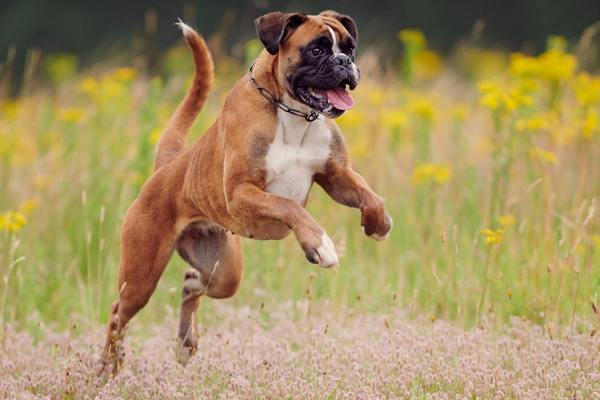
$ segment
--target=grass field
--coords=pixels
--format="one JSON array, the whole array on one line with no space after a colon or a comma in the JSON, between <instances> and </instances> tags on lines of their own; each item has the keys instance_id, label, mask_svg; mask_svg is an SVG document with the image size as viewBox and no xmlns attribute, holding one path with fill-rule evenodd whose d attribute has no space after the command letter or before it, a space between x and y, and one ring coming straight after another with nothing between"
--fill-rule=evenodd
<instances>
[{"instance_id":1,"label":"grass field","mask_svg":"<svg viewBox=\"0 0 600 400\"><path fill-rule=\"evenodd\" d=\"M517 319L506 325L501 334L493 329L464 330L446 321L431 322L426 318L412 318L397 309L384 315L373 313L356 313L350 310L303 301L267 304L262 308L216 304L214 317L205 319L200 335L199 352L184 369L175 361L173 331L178 319L169 313L160 322L143 326L133 324L127 341L126 366L120 374L106 383L93 375L94 358L92 350L103 340L104 330L84 324L62 333L45 328L43 337L37 342L26 332L7 331L5 345L15 350L0 359L0 395L4 398L29 398L42 397L74 399L84 398L167 399L371 399L393 398L430 399L595 399L599 398L600 362L597 354L600 336L587 333L569 335L561 339L547 337L539 325Z\"/></svg>"},{"instance_id":2,"label":"grass field","mask_svg":"<svg viewBox=\"0 0 600 400\"><path fill-rule=\"evenodd\" d=\"M600 280L600 76L581 71L563 38L549 38L547 51L535 56L503 53L465 43L444 59L428 48L422 33L406 29L397 35L405 49L401 64L382 67L377 56L367 48L358 57L364 79L354 94L358 106L338 120L352 153L354 166L386 200L386 206L395 223L390 239L377 243L361 235L359 212L337 205L315 185L307 208L328 231L342 256L340 266L331 272L308 264L293 237L277 242L244 241L245 271L241 289L232 300L202 302L199 323L224 329L230 325L214 322L222 310L228 316L248 307L256 323L274 336L281 318L269 312L278 302L308 301L318 314L359 313L365 322L377 315L389 319L387 331L402 310L401 324L431 325L432 332L451 335L465 328L468 335L479 335L477 327L485 326L488 341L499 335L510 335L511 319L521 318L543 348L551 348L553 338L580 343L598 328ZM187 89L193 67L186 48L179 45L163 56L162 75L152 76L113 59L79 70L76 58L65 54L46 58L40 65L47 84L39 86L29 74L24 96L0 101L0 309L3 361L8 365L19 340L40 340L37 349L53 352L49 332L70 332L79 347L100 345L95 329L106 320L110 304L116 297L119 227L126 209L151 171L155 144L165 122ZM150 327L171 316L178 306L185 263L175 255L148 306L136 318L133 325ZM232 83L245 73L245 66L224 56L216 59L217 77L211 96L193 128L192 137L198 138L215 117ZM438 386L431 384L413 387L409 381L397 391L381 392L392 396L416 390L415 397L434 392L475 393L463 385ZM589 392L599 394L598 356L587 363ZM307 313L290 313L289 327L294 333ZM257 44L251 41L246 47L248 62L256 52ZM217 379L204 382L215 390L228 383ZM337 397L333 386L328 392L316 391L315 397ZM590 338L585 348L597 353L598 341ZM492 399L498 392L475 392ZM154 335L139 328L133 335ZM49 393L49 385L32 393ZM361 331L353 339L364 340Z\"/></svg>"}]
</instances>

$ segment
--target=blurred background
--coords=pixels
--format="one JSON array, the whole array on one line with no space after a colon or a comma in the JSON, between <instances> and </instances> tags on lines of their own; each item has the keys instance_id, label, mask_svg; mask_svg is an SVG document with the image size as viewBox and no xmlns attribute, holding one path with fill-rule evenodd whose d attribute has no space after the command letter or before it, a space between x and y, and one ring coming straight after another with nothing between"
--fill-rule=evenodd
<instances>
[{"instance_id":1,"label":"blurred background","mask_svg":"<svg viewBox=\"0 0 600 400\"><path fill-rule=\"evenodd\" d=\"M333 9L353 16L360 28L361 41L378 50L385 63L396 59L402 50L393 35L402 28L418 27L427 34L431 48L446 53L456 46L459 41L475 34L481 45L510 50L522 50L534 52L544 48L547 35L561 35L570 40L578 39L584 30L600 17L600 2L592 0L576 0L568 2L557 0L511 0L507 1L475 0L446 1L442 0L407 1L384 0L370 1L315 1L255 0L215 2L180 0L165 1L115 1L92 2L73 0L3 0L0 5L0 62L8 57L13 67L11 94L19 88L26 59L31 51L38 50L44 53L68 53L77 55L79 64L86 65L102 57L122 51L144 54L149 58L142 61L151 69L156 67L159 54L178 40L178 33L172 24L180 17L190 22L202 33L213 38L220 50L241 60L244 55L243 43L254 36L253 20L264 13L275 10L314 13L327 9Z\"/></svg>"},{"instance_id":2,"label":"blurred background","mask_svg":"<svg viewBox=\"0 0 600 400\"><path fill-rule=\"evenodd\" d=\"M600 290L600 21L600 1L374 1L314 2L274 1L208 2L174 1L164 2L3 0L0 8L0 319L36 332L41 323L65 329L74 319L103 323L117 294L116 275L119 258L119 232L124 213L152 171L154 147L169 116L186 92L194 69L190 55L174 23L181 16L206 36L216 63L216 77L210 97L190 133L190 141L197 139L215 119L227 93L263 48L255 36L253 19L271 10L314 12L332 8L350 15L358 22L360 38L357 61L363 77L354 94L357 106L337 121L344 132L355 167L384 198L396 225L388 241L376 243L362 236L358 212L335 204L319 187L313 187L307 208L328 231L342 257L340 268L327 272L307 263L293 236L279 242L244 241L246 266L241 290L228 304L259 307L267 325L269 305L290 300L321 302L329 307L348 307L381 313L398 307L414 317L451 320L462 326L476 326L487 320L500 327L515 317L525 318L556 334L579 328L579 321L595 318ZM184 262L175 255L152 299L136 321L155 321L178 310ZM211 320L214 301L205 301L199 317L204 324Z\"/></svg>"}]
</instances>

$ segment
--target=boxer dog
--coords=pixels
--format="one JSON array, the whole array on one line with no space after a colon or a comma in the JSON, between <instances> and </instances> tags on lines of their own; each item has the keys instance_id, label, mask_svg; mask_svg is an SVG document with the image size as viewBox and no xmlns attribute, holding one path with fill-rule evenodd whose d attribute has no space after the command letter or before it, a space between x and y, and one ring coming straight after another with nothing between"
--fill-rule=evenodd
<instances>
[{"instance_id":1,"label":"boxer dog","mask_svg":"<svg viewBox=\"0 0 600 400\"><path fill-rule=\"evenodd\" d=\"M121 235L121 255L118 279L119 299L112 306L106 342L100 365L101 370L117 371L122 361L123 330L133 316L146 305L175 249L192 268L185 272L178 335L177 357L184 365L197 348L196 315L201 295L217 299L230 297L237 291L242 275L242 237L264 240L279 240L293 232L308 261L326 268L338 264L338 256L332 240L304 207L312 184L316 182L338 203L360 209L362 226L366 235L377 240L385 239L392 228L392 221L385 211L383 199L371 190L364 179L352 169L345 143L334 119L353 107L354 101L346 89L355 89L361 76L354 62L357 28L351 17L327 10L319 15L273 12L256 19L255 24L258 35L265 48L248 73L235 84L216 120L199 140L189 147L185 146L185 136L207 97L213 76L213 63L205 41L191 28L182 22L178 24L193 55L196 72L191 88L168 122L157 146L154 172L126 213Z\"/></svg>"}]
</instances>

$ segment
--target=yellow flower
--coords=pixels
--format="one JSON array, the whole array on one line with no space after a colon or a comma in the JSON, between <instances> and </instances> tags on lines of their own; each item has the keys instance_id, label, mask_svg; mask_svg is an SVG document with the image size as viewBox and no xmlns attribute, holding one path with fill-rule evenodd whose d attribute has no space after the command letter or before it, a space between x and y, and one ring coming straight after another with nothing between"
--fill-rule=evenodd
<instances>
[{"instance_id":1,"label":"yellow flower","mask_svg":"<svg viewBox=\"0 0 600 400\"><path fill-rule=\"evenodd\" d=\"M12 233L16 232L20 230L25 226L26 222L26 217L22 212L18 211L9 211L3 214L0 214L0 230L4 230Z\"/></svg>"},{"instance_id":2,"label":"yellow flower","mask_svg":"<svg viewBox=\"0 0 600 400\"><path fill-rule=\"evenodd\" d=\"M90 77L86 78L80 82L79 89L97 103L106 103L122 95L126 88L125 84L131 79L135 78L135 71L128 68L121 69L116 69L113 73L106 75L100 80Z\"/></svg>"},{"instance_id":3,"label":"yellow flower","mask_svg":"<svg viewBox=\"0 0 600 400\"><path fill-rule=\"evenodd\" d=\"M136 76L136 70L132 68L128 68L122 67L123 68L118 68L113 71L110 76L113 80L114 79L118 81L127 82L134 80Z\"/></svg>"},{"instance_id":4,"label":"yellow flower","mask_svg":"<svg viewBox=\"0 0 600 400\"><path fill-rule=\"evenodd\" d=\"M384 91L379 88L372 88L367 91L366 92L366 98L370 105L375 106L380 106L384 103L385 99L385 95Z\"/></svg>"},{"instance_id":5,"label":"yellow flower","mask_svg":"<svg viewBox=\"0 0 600 400\"><path fill-rule=\"evenodd\" d=\"M451 178L452 172L450 167L446 165L430 163L425 163L417 166L413 171L412 179L415 184L434 183L438 184L442 184L446 182Z\"/></svg>"},{"instance_id":6,"label":"yellow flower","mask_svg":"<svg viewBox=\"0 0 600 400\"><path fill-rule=\"evenodd\" d=\"M510 95L504 94L501 97L501 98L504 104L506 111L512 111L516 109L518 105L518 103L515 98L511 97Z\"/></svg>"},{"instance_id":7,"label":"yellow flower","mask_svg":"<svg viewBox=\"0 0 600 400\"><path fill-rule=\"evenodd\" d=\"M19 207L19 211L20 211L25 214L29 214L33 209L37 208L39 202L37 198L30 198L20 203Z\"/></svg>"},{"instance_id":8,"label":"yellow flower","mask_svg":"<svg viewBox=\"0 0 600 400\"><path fill-rule=\"evenodd\" d=\"M382 119L382 123L386 128L391 129L401 129L405 127L407 122L407 117L405 113L399 109L395 109L390 111L383 114Z\"/></svg>"},{"instance_id":9,"label":"yellow flower","mask_svg":"<svg viewBox=\"0 0 600 400\"><path fill-rule=\"evenodd\" d=\"M491 81L484 81L479 84L479 90L481 94L480 103L493 112L510 112L522 106L530 107L533 103L531 96L514 89L507 89L500 85L499 83Z\"/></svg>"},{"instance_id":10,"label":"yellow flower","mask_svg":"<svg viewBox=\"0 0 600 400\"><path fill-rule=\"evenodd\" d=\"M589 110L581 124L582 133L585 138L590 139L594 137L600 130L600 119L598 113L594 110Z\"/></svg>"},{"instance_id":11,"label":"yellow flower","mask_svg":"<svg viewBox=\"0 0 600 400\"><path fill-rule=\"evenodd\" d=\"M463 122L468 118L469 114L469 108L468 106L463 104L459 104L459 105L452 106L450 110L452 117L452 119L459 122Z\"/></svg>"},{"instance_id":12,"label":"yellow flower","mask_svg":"<svg viewBox=\"0 0 600 400\"><path fill-rule=\"evenodd\" d=\"M413 170L413 174L412 176L413 182L418 184L427 182L434 173L435 165L427 163L429 164L425 164L419 165Z\"/></svg>"},{"instance_id":13,"label":"yellow flower","mask_svg":"<svg viewBox=\"0 0 600 400\"><path fill-rule=\"evenodd\" d=\"M490 246L497 245L501 243L503 238L503 233L504 233L502 229L484 229L480 232L484 239L486 244Z\"/></svg>"},{"instance_id":14,"label":"yellow flower","mask_svg":"<svg viewBox=\"0 0 600 400\"><path fill-rule=\"evenodd\" d=\"M523 95L530 95L534 93L540 88L539 81L533 78L522 78L512 84L515 90Z\"/></svg>"},{"instance_id":15,"label":"yellow flower","mask_svg":"<svg viewBox=\"0 0 600 400\"><path fill-rule=\"evenodd\" d=\"M575 71L577 64L576 58L572 54L568 54L563 51L556 48L550 48L544 53L537 57L533 57L518 53L512 53L509 68L509 72L511 76L523 78L540 78L555 81L561 81L572 77Z\"/></svg>"},{"instance_id":16,"label":"yellow flower","mask_svg":"<svg viewBox=\"0 0 600 400\"><path fill-rule=\"evenodd\" d=\"M515 219L514 215L510 214L503 214L498 217L498 222L501 226L508 227L514 225L516 220Z\"/></svg>"},{"instance_id":17,"label":"yellow flower","mask_svg":"<svg viewBox=\"0 0 600 400\"><path fill-rule=\"evenodd\" d=\"M558 50L551 49L539 56L540 68L539 74L542 77L549 80L558 81L568 79L573 76L577 66L577 60L573 55L564 53Z\"/></svg>"},{"instance_id":18,"label":"yellow flower","mask_svg":"<svg viewBox=\"0 0 600 400\"><path fill-rule=\"evenodd\" d=\"M514 102L514 108L529 107L533 106L533 98L529 94L522 91L518 89L509 89L508 97Z\"/></svg>"},{"instance_id":19,"label":"yellow flower","mask_svg":"<svg viewBox=\"0 0 600 400\"><path fill-rule=\"evenodd\" d=\"M480 82L479 83L478 88L480 93L487 93L496 91L500 91L501 89L500 85L496 82L491 80L485 80Z\"/></svg>"},{"instance_id":20,"label":"yellow flower","mask_svg":"<svg viewBox=\"0 0 600 400\"><path fill-rule=\"evenodd\" d=\"M408 46L414 46L420 48L424 48L426 45L426 41L425 37L422 32L416 29L404 29L399 31L397 35L398 39L403 43Z\"/></svg>"},{"instance_id":21,"label":"yellow flower","mask_svg":"<svg viewBox=\"0 0 600 400\"><path fill-rule=\"evenodd\" d=\"M542 163L556 165L558 162L558 157L553 152L537 147L532 147L530 150L530 156L535 159L541 161Z\"/></svg>"},{"instance_id":22,"label":"yellow flower","mask_svg":"<svg viewBox=\"0 0 600 400\"><path fill-rule=\"evenodd\" d=\"M510 75L518 77L536 77L539 75L541 67L539 60L535 57L528 56L521 53L514 53L510 55L509 71Z\"/></svg>"},{"instance_id":23,"label":"yellow flower","mask_svg":"<svg viewBox=\"0 0 600 400\"><path fill-rule=\"evenodd\" d=\"M84 93L91 97L97 94L99 90L99 84L97 80L95 78L91 77L86 77L81 81L79 85L79 89Z\"/></svg>"},{"instance_id":24,"label":"yellow flower","mask_svg":"<svg viewBox=\"0 0 600 400\"><path fill-rule=\"evenodd\" d=\"M448 181L451 177L451 170L449 167L445 166L438 166L438 168L435 173L434 178L435 182L439 184L442 184Z\"/></svg>"},{"instance_id":25,"label":"yellow flower","mask_svg":"<svg viewBox=\"0 0 600 400\"><path fill-rule=\"evenodd\" d=\"M425 50L418 53L415 57L415 71L416 75L422 78L426 79L430 79L435 77L440 71L442 62L440 56L435 52L431 50Z\"/></svg>"},{"instance_id":26,"label":"yellow flower","mask_svg":"<svg viewBox=\"0 0 600 400\"><path fill-rule=\"evenodd\" d=\"M344 114L339 118L335 121L344 129L354 129L360 127L364 125L366 119L364 114L358 110L354 111L353 112Z\"/></svg>"},{"instance_id":27,"label":"yellow flower","mask_svg":"<svg viewBox=\"0 0 600 400\"><path fill-rule=\"evenodd\" d=\"M26 223L26 215L29 214L32 210L38 206L38 200L35 198L30 198L20 203L20 204L17 210L10 210L4 213L0 214L0 231L16 232L24 227Z\"/></svg>"},{"instance_id":28,"label":"yellow flower","mask_svg":"<svg viewBox=\"0 0 600 400\"><path fill-rule=\"evenodd\" d=\"M162 129L160 128L156 128L152 130L149 136L149 143L152 145L156 145L158 142L162 134Z\"/></svg>"},{"instance_id":29,"label":"yellow flower","mask_svg":"<svg viewBox=\"0 0 600 400\"><path fill-rule=\"evenodd\" d=\"M15 120L18 116L22 107L21 101L14 100L0 100L0 111L3 117L9 120Z\"/></svg>"},{"instance_id":30,"label":"yellow flower","mask_svg":"<svg viewBox=\"0 0 600 400\"><path fill-rule=\"evenodd\" d=\"M493 93L489 92L491 93L486 93L482 96L481 100L481 104L487 108L493 111L498 110L501 104L500 100L500 96L495 93Z\"/></svg>"},{"instance_id":31,"label":"yellow flower","mask_svg":"<svg viewBox=\"0 0 600 400\"><path fill-rule=\"evenodd\" d=\"M60 110L58 114L58 117L60 121L71 123L76 123L80 121L83 117L84 116L84 112L82 109L78 108L63 108L65 109Z\"/></svg>"},{"instance_id":32,"label":"yellow flower","mask_svg":"<svg viewBox=\"0 0 600 400\"><path fill-rule=\"evenodd\" d=\"M583 106L589 106L600 102L600 77L592 77L586 73L580 73L575 79L573 83L573 87L577 101Z\"/></svg>"},{"instance_id":33,"label":"yellow flower","mask_svg":"<svg viewBox=\"0 0 600 400\"><path fill-rule=\"evenodd\" d=\"M409 112L424 121L432 121L435 117L435 108L432 100L424 96L417 96L409 100L407 107Z\"/></svg>"},{"instance_id":34,"label":"yellow flower","mask_svg":"<svg viewBox=\"0 0 600 400\"><path fill-rule=\"evenodd\" d=\"M518 131L523 132L534 132L542 130L547 128L547 120L545 116L539 115L535 115L528 118L519 118L516 123L516 127Z\"/></svg>"},{"instance_id":35,"label":"yellow flower","mask_svg":"<svg viewBox=\"0 0 600 400\"><path fill-rule=\"evenodd\" d=\"M116 80L109 77L105 77L102 81L102 100L107 101L120 96L124 92L124 87L121 82Z\"/></svg>"}]
</instances>

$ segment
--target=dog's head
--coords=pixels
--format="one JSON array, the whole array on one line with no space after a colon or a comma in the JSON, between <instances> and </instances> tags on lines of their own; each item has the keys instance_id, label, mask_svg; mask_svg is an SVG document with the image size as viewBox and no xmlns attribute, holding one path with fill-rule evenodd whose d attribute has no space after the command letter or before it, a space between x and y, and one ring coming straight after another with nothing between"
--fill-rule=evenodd
<instances>
[{"instance_id":1,"label":"dog's head","mask_svg":"<svg viewBox=\"0 0 600 400\"><path fill-rule=\"evenodd\" d=\"M322 113L329 118L335 118L354 106L354 101L345 88L353 90L357 85L361 75L354 61L357 32L356 25L352 18L332 11L326 11L316 16L293 13L272 12L256 19L255 23L258 36L269 53L278 56L278 68L277 73L286 90L295 98L309 107Z\"/></svg>"}]
</instances>

